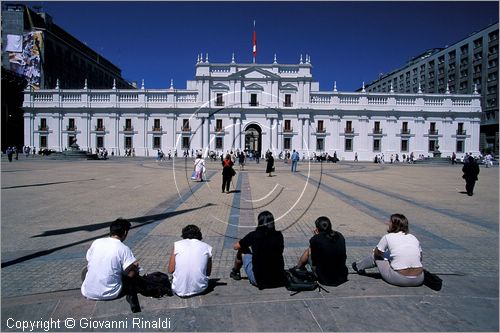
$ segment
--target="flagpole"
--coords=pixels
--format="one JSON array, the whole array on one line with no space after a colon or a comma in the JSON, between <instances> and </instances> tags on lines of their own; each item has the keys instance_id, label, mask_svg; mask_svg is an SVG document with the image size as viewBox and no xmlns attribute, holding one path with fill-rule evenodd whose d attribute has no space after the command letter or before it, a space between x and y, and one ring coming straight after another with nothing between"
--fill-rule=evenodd
<instances>
[{"instance_id":1,"label":"flagpole","mask_svg":"<svg viewBox=\"0 0 500 333\"><path fill-rule=\"evenodd\" d=\"M257 43L256 36L255 24L255 20L254 18L253 25L254 30L253 33L253 47L252 51L253 55L253 63L255 63L256 58L257 48L256 41Z\"/></svg>"}]
</instances>

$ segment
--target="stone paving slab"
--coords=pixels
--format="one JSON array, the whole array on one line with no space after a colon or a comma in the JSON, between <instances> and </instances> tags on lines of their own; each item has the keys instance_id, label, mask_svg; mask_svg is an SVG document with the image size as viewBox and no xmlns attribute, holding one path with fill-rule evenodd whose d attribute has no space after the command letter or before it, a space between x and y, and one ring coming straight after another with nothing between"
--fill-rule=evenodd
<instances>
[{"instance_id":1,"label":"stone paving slab","mask_svg":"<svg viewBox=\"0 0 500 333\"><path fill-rule=\"evenodd\" d=\"M11 162L2 159L2 246L2 330L17 331L13 322L77 318L77 328L51 327L50 331L315 331L498 331L498 168L482 168L474 197L469 197L461 193L464 189L460 168L453 166L413 165L379 165L371 163L299 163L299 172L291 174L289 165L277 160L275 177L266 177L264 162L258 165L251 162L233 179L232 194L221 193L220 163L208 162L207 182L196 183L189 180L193 161L181 159L157 163L154 159L134 158L114 158L107 161L57 161L41 158L27 159ZM283 288L259 291L244 281L235 282L227 277L234 260L233 242L254 228L256 216L263 210L272 211L285 238L285 262L288 267L295 265L312 235L313 221L320 215L329 216L335 227L346 237L348 264L370 252L386 229L386 221L393 212L402 212L409 218L411 231L420 239L424 252L424 265L444 279L444 288L438 293L426 287L402 288L391 286L379 279L350 274L348 282L336 288L327 287L330 293L311 291L292 296ZM174 297L155 299L140 297L143 313L131 314L125 299L103 302L88 301L80 295L80 271L86 265L85 254L92 240L107 234L109 222L120 216L131 219L133 227L126 241L146 271L165 271L173 242L180 239L180 231L188 222L201 226L205 241L213 246L214 264L212 276L222 284L209 294L185 299ZM151 323L168 319L169 328L133 327L133 323ZM114 322L128 325L113 329L100 329L99 325Z\"/></svg>"}]
</instances>

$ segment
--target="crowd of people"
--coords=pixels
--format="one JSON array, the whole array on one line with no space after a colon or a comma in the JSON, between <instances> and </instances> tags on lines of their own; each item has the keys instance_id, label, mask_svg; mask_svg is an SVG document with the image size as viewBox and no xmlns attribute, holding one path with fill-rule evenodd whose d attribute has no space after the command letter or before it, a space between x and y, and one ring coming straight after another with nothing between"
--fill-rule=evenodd
<instances>
[{"instance_id":1,"label":"crowd of people","mask_svg":"<svg viewBox=\"0 0 500 333\"><path fill-rule=\"evenodd\" d=\"M86 254L87 264L82 273L81 294L90 300L108 300L125 296L133 312L141 311L137 294L144 282L140 277L141 266L129 247L123 244L131 227L130 221L120 218L111 223L109 237L98 239L92 243ZM241 268L245 273L250 284L260 289L283 287L286 283L284 254L285 244L283 233L276 229L274 215L268 211L263 211L257 216L257 228L235 242L233 248L236 252L233 266L229 274L230 278L238 281L242 279ZM421 246L417 238L409 232L409 222L403 214L392 214L389 219L387 231L372 252L364 258L352 263L353 270L360 275L366 274L366 269L377 267L384 281L397 286L421 286L424 281ZM172 293L182 298L205 293L209 288L212 269L212 246L204 242L200 228L192 223L182 228L181 239L173 243L167 268L171 278ZM309 245L298 260L294 270L310 270L320 284L328 286L338 286L348 281L347 254L344 236L338 231L334 230L329 217L321 216L315 220L313 234L309 240ZM226 156L225 161L231 159Z\"/></svg>"}]
</instances>

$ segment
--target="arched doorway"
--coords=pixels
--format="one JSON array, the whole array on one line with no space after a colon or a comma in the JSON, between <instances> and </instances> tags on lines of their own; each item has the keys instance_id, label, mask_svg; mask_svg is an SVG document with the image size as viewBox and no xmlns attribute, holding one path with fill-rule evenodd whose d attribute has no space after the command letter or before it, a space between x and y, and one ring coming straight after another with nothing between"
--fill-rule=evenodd
<instances>
[{"instance_id":1,"label":"arched doorway","mask_svg":"<svg viewBox=\"0 0 500 333\"><path fill-rule=\"evenodd\" d=\"M259 125L255 124L251 124L246 127L245 132L245 150L250 151L257 152L261 152L262 146L262 130Z\"/></svg>"}]
</instances>

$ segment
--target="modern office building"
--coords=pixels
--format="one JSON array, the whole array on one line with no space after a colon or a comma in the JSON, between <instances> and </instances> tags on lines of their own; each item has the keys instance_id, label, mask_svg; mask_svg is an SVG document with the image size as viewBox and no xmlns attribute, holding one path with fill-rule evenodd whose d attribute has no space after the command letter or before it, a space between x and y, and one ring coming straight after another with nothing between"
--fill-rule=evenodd
<instances>
[{"instance_id":1,"label":"modern office building","mask_svg":"<svg viewBox=\"0 0 500 333\"><path fill-rule=\"evenodd\" d=\"M296 64L278 64L276 57L271 64L245 64L235 62L234 55L229 63L210 63L207 56L197 58L194 80L187 81L186 89L176 89L173 85L168 89L146 89L144 81L138 90L106 89L27 89L24 93L24 145L63 151L76 139L81 149L105 148L115 155L123 155L125 150L133 149L136 156L156 156L157 149L174 154L176 149L181 157L183 150L202 150L206 154L210 151L221 153L233 150L271 151L275 154L294 149L307 157L323 153L336 154L340 159L353 160L356 152L360 160L373 160L375 155L408 154L431 156L438 148L445 157L456 151L459 157L466 152L479 153L479 126L481 118L480 96L475 91L471 94L425 94L421 92L409 93L371 93L364 91L352 93L340 92L335 88L329 91L320 91L318 82L313 80L311 59L307 56Z\"/></svg>"},{"instance_id":2,"label":"modern office building","mask_svg":"<svg viewBox=\"0 0 500 333\"><path fill-rule=\"evenodd\" d=\"M48 89L58 87L66 89L77 89L86 86L90 88L111 88L114 81L119 89L134 88L121 76L121 70L106 59L57 25L47 13L34 11L23 4L15 3L2 3L2 117L2 149L11 145L22 145L23 133L21 104L23 88L28 85L35 89Z\"/></svg>"},{"instance_id":3,"label":"modern office building","mask_svg":"<svg viewBox=\"0 0 500 333\"><path fill-rule=\"evenodd\" d=\"M497 156L499 152L499 125L498 100L498 22L450 46L429 50L413 58L403 67L382 75L377 79L365 86L366 92L388 92L393 91L397 93L416 93L420 91L427 94L442 94L448 91L452 94L470 94L476 89L481 96L482 113L481 120L480 149L494 152Z\"/></svg>"}]
</instances>

